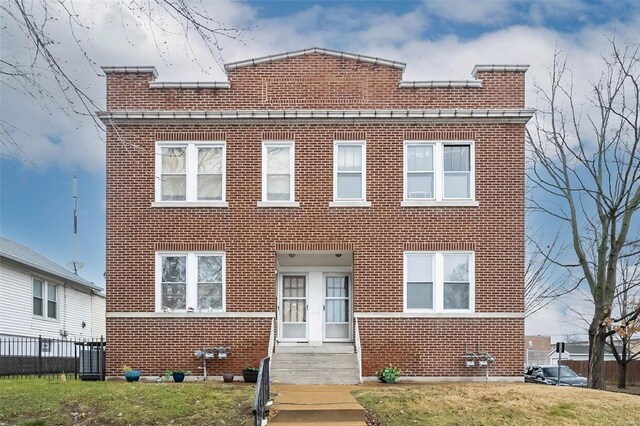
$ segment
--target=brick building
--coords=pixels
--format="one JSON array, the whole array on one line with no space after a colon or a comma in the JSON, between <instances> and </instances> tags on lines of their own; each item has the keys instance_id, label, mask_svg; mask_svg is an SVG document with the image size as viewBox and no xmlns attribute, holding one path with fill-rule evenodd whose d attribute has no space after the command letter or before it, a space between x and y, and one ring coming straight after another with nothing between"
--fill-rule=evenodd
<instances>
[{"instance_id":1,"label":"brick building","mask_svg":"<svg viewBox=\"0 0 640 426\"><path fill-rule=\"evenodd\" d=\"M465 367L464 353L483 351L495 357L491 376L521 381L523 363L524 307L524 127L534 111L524 108L525 65L478 65L470 81L402 81L404 63L317 48L226 64L228 82L159 82L154 67L106 67L107 108L99 114L107 126L107 373L118 376L123 364L143 369L145 375L157 375L170 368L198 369L194 351L207 346L230 346L229 358L209 361L209 374L234 373L268 355L302 351L317 358L319 368L330 369L330 352L345 352L357 362L358 377L370 377L387 363L399 366L406 377L465 379L484 376L484 369Z\"/></svg>"}]
</instances>

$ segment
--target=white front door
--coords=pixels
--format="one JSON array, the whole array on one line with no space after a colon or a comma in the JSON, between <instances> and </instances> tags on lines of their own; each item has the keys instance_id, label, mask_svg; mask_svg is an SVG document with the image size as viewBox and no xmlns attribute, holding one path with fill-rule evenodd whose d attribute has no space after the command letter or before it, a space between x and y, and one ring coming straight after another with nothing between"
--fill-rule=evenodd
<instances>
[{"instance_id":1,"label":"white front door","mask_svg":"<svg viewBox=\"0 0 640 426\"><path fill-rule=\"evenodd\" d=\"M352 287L350 274L344 273L324 273L320 270L313 270L306 273L283 273L279 275L278 341L286 343L307 343L312 346L328 342L351 341L351 303Z\"/></svg>"},{"instance_id":2,"label":"white front door","mask_svg":"<svg viewBox=\"0 0 640 426\"><path fill-rule=\"evenodd\" d=\"M350 276L343 274L326 274L324 281L324 341L351 341L351 289Z\"/></svg>"},{"instance_id":3,"label":"white front door","mask_svg":"<svg viewBox=\"0 0 640 426\"><path fill-rule=\"evenodd\" d=\"M280 331L279 335L281 341L300 342L304 342L308 341L308 322L307 318L308 300L307 296L308 292L307 279L307 275L298 274L296 275L282 275L280 282L280 310L279 314L280 322Z\"/></svg>"}]
</instances>

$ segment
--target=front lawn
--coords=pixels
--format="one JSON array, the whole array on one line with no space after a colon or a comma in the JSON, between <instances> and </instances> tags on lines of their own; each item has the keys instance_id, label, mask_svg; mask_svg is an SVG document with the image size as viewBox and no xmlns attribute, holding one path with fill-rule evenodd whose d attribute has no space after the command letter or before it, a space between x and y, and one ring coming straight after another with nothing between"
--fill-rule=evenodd
<instances>
[{"instance_id":1,"label":"front lawn","mask_svg":"<svg viewBox=\"0 0 640 426\"><path fill-rule=\"evenodd\" d=\"M362 390L354 392L357 401L367 409L371 424L388 426L397 425L566 425L593 425L614 424L620 426L640 426L640 396L584 389L528 384L484 383L434 383L417 385L409 384L366 386Z\"/></svg>"},{"instance_id":2,"label":"front lawn","mask_svg":"<svg viewBox=\"0 0 640 426\"><path fill-rule=\"evenodd\" d=\"M160 384L148 383L62 381L45 379L1 379L0 384L0 425L168 425L237 425L250 424L252 420L251 407L254 387L236 384L228 385L212 382L186 383L181 384L169 383Z\"/></svg>"}]
</instances>

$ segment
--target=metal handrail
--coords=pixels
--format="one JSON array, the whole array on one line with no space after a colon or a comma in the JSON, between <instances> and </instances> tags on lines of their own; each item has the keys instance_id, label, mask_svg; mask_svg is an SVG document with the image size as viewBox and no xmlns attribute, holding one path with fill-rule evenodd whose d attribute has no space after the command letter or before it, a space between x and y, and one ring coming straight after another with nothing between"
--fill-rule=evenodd
<instances>
[{"instance_id":1,"label":"metal handrail","mask_svg":"<svg viewBox=\"0 0 640 426\"><path fill-rule=\"evenodd\" d=\"M361 342L360 338L358 318L356 318L358 317L354 318L355 322L355 343L358 362L359 378L359 382L362 383L363 381L362 374L362 370L361 347Z\"/></svg>"},{"instance_id":2,"label":"metal handrail","mask_svg":"<svg viewBox=\"0 0 640 426\"><path fill-rule=\"evenodd\" d=\"M270 369L270 357L264 357L260 362L257 383L256 383L253 407L254 419L254 426L262 426L267 424L268 410L270 406L270 377L269 373Z\"/></svg>"}]
</instances>

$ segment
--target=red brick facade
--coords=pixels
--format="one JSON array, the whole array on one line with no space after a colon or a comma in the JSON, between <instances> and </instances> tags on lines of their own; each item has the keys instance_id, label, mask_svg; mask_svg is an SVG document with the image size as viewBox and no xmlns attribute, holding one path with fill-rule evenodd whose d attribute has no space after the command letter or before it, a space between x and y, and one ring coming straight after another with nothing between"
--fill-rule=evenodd
<instances>
[{"instance_id":1,"label":"red brick facade","mask_svg":"<svg viewBox=\"0 0 640 426\"><path fill-rule=\"evenodd\" d=\"M146 374L158 374L170 368L189 368L196 373L199 363L192 352L202 346L227 345L233 349L229 360L211 362L212 374L240 370L245 363L255 363L267 353L272 318L197 317L168 318L134 315L155 312L155 253L159 250L218 250L226 252L226 313L276 313L275 258L276 250L353 250L354 313L401 313L403 309L403 251L408 250L471 250L475 252L475 313L507 317L443 317L359 318L363 375L370 376L384 364L392 363L414 376L465 376L485 373L464 368L465 343L473 351L477 345L497 358L491 375L520 376L523 364L522 341L524 330L524 121L520 119L451 118L441 119L381 119L112 120L107 127L107 304L108 374L118 374L123 364L143 369ZM151 73L107 73L107 112L136 111L161 111L421 109L520 109L524 107L524 72L478 72L483 87L399 88L402 69L319 54L314 54L229 70L230 89L150 89ZM404 140L443 140L472 139L475 144L475 197L478 207L403 207L403 144ZM226 140L226 208L196 207L152 207L155 197L155 142L163 140ZM301 205L296 208L262 208L255 205L261 198L261 146L264 139L295 140L295 198ZM336 139L367 140L367 198L372 207L347 208L329 207L333 197L333 146Z\"/></svg>"}]
</instances>

